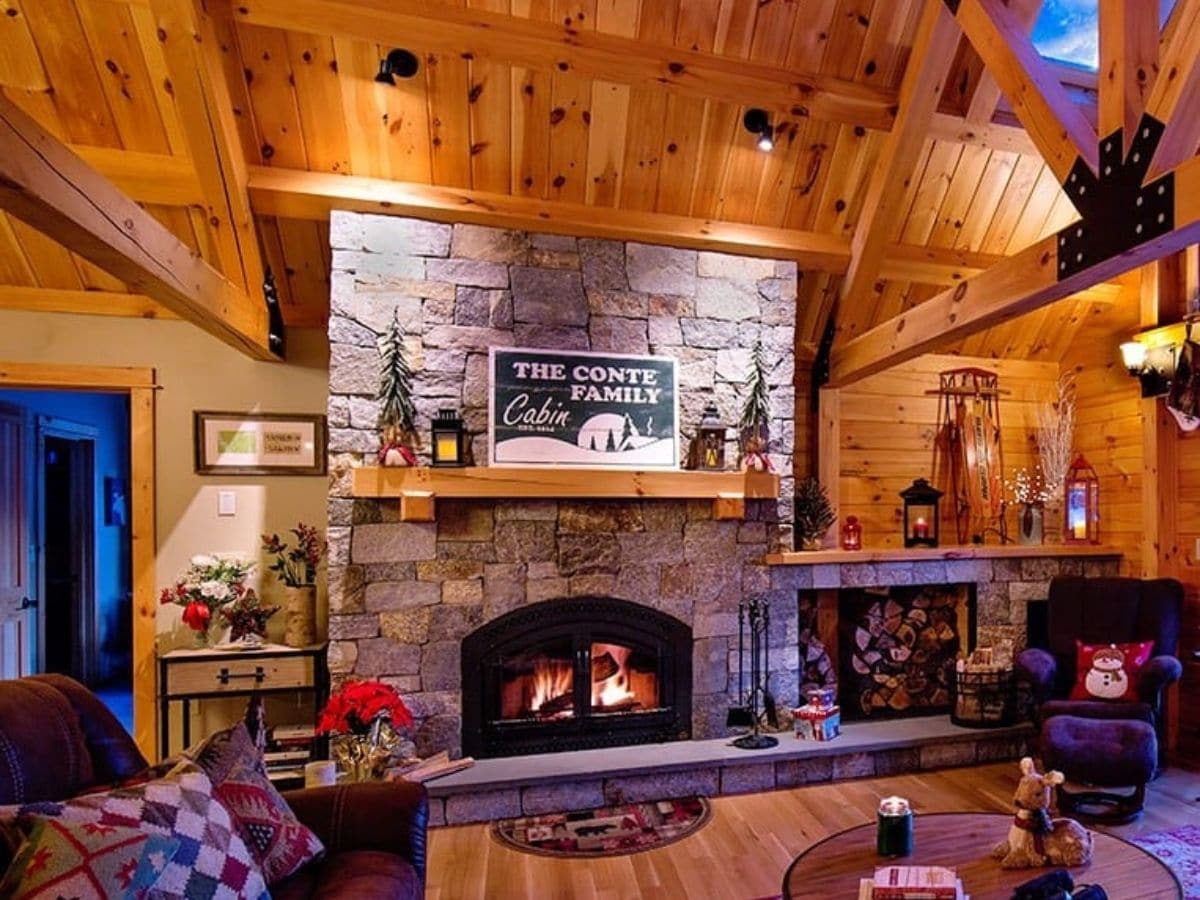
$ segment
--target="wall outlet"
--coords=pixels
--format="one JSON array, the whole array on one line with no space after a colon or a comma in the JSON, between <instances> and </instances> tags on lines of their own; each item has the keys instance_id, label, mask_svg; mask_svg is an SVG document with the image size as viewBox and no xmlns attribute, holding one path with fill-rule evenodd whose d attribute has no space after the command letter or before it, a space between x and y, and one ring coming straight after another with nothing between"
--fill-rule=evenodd
<instances>
[{"instance_id":1,"label":"wall outlet","mask_svg":"<svg viewBox=\"0 0 1200 900\"><path fill-rule=\"evenodd\" d=\"M236 493L233 491L223 491L218 491L218 516L236 516Z\"/></svg>"}]
</instances>

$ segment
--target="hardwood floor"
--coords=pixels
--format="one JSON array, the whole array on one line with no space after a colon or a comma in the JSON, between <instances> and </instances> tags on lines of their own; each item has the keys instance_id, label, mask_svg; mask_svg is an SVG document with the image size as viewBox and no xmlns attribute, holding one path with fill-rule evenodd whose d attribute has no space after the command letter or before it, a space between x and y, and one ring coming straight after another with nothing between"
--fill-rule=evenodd
<instances>
[{"instance_id":1,"label":"hardwood floor","mask_svg":"<svg viewBox=\"0 0 1200 900\"><path fill-rule=\"evenodd\" d=\"M506 848L491 839L486 825L439 828L431 832L427 900L485 900L577 898L581 900L633 900L637 898L669 898L745 900L779 894L784 870L799 852L821 837L874 818L878 797L897 793L912 800L919 816L922 811L984 810L1009 812L1017 775L1015 761L978 767L811 786L797 789L713 799L713 820L695 835L656 851L594 860L565 860L530 855ZM1146 812L1131 825L1104 829L1122 837L1195 823L1200 812L1200 773L1172 768L1149 787ZM915 839L922 839L919 817Z\"/></svg>"}]
</instances>

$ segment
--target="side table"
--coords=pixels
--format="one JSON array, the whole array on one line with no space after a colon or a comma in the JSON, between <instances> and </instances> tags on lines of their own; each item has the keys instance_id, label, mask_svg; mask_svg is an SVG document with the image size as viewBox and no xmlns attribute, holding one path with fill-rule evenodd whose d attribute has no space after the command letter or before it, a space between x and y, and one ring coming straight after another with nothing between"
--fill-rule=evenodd
<instances>
[{"instance_id":1,"label":"side table","mask_svg":"<svg viewBox=\"0 0 1200 900\"><path fill-rule=\"evenodd\" d=\"M192 702L219 697L266 695L290 692L309 693L313 699L313 721L328 695L328 673L325 658L327 644L322 643L302 649L268 643L254 650L176 649L159 656L160 758L165 759L170 755L171 715L173 701L182 707L182 739L185 747L191 744L190 714Z\"/></svg>"}]
</instances>

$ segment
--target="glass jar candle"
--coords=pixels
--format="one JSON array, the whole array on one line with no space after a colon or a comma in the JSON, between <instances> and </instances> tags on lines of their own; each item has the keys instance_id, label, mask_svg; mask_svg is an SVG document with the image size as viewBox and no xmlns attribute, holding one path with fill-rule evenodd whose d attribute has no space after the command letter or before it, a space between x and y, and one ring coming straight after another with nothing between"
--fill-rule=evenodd
<instances>
[{"instance_id":1,"label":"glass jar candle","mask_svg":"<svg viewBox=\"0 0 1200 900\"><path fill-rule=\"evenodd\" d=\"M841 543L843 550L852 551L862 549L862 526L856 516L848 516L842 528Z\"/></svg>"},{"instance_id":2,"label":"glass jar candle","mask_svg":"<svg viewBox=\"0 0 1200 900\"><path fill-rule=\"evenodd\" d=\"M880 856L889 857L905 857L912 854L914 841L912 809L907 799L897 796L890 796L882 799L879 804L877 816L877 851Z\"/></svg>"}]
</instances>

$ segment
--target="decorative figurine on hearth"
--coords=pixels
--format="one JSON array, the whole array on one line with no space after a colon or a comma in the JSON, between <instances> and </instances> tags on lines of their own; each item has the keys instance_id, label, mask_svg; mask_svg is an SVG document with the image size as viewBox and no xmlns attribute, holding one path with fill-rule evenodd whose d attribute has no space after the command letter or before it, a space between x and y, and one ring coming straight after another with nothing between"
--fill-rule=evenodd
<instances>
[{"instance_id":1,"label":"decorative figurine on hearth","mask_svg":"<svg viewBox=\"0 0 1200 900\"><path fill-rule=\"evenodd\" d=\"M992 857L1000 861L1000 866L1007 869L1036 867L1049 865L1071 867L1086 865L1091 861L1093 849L1093 834L1071 818L1051 818L1050 813L1052 789L1064 781L1063 773L1051 770L1044 775L1037 773L1033 758L1025 757L1020 760L1021 777L1014 796L1016 811L1006 839L993 848Z\"/></svg>"},{"instance_id":2,"label":"decorative figurine on hearth","mask_svg":"<svg viewBox=\"0 0 1200 900\"><path fill-rule=\"evenodd\" d=\"M418 460L413 449L416 435L415 424L416 409L412 399L412 372L404 355L403 334L395 312L388 333L380 340L380 385L376 398L381 404L378 422L381 433L381 446L377 456L381 465L393 467L415 466Z\"/></svg>"},{"instance_id":3,"label":"decorative figurine on hearth","mask_svg":"<svg viewBox=\"0 0 1200 900\"><path fill-rule=\"evenodd\" d=\"M742 470L769 472L773 470L768 454L769 444L769 394L765 360L761 341L755 343L751 356L751 367L747 377L748 394L744 403L739 424L739 432Z\"/></svg>"}]
</instances>

